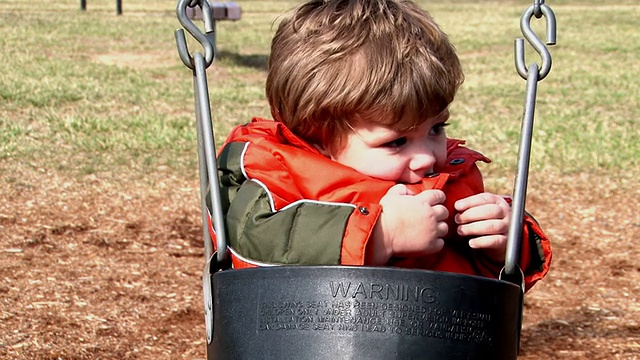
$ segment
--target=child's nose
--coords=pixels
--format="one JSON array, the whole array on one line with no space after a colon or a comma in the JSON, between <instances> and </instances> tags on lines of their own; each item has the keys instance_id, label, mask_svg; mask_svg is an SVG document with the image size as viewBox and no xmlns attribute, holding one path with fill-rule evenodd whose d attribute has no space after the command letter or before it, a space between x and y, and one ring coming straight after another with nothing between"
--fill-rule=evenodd
<instances>
[{"instance_id":1,"label":"child's nose","mask_svg":"<svg viewBox=\"0 0 640 360\"><path fill-rule=\"evenodd\" d=\"M423 174L427 172L432 172L436 163L436 158L434 152L429 148L424 146L415 150L415 152L412 156L409 166L410 170L414 171L414 172Z\"/></svg>"}]
</instances>

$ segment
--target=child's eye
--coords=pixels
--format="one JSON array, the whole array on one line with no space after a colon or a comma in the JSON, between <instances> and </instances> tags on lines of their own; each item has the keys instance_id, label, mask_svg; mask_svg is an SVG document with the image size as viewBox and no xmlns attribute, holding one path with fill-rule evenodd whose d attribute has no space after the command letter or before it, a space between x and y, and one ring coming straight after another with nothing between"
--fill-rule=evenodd
<instances>
[{"instance_id":1,"label":"child's eye","mask_svg":"<svg viewBox=\"0 0 640 360\"><path fill-rule=\"evenodd\" d=\"M443 133L444 133L445 127L449 125L448 123L444 122L436 124L430 129L429 135L439 135Z\"/></svg>"},{"instance_id":2,"label":"child's eye","mask_svg":"<svg viewBox=\"0 0 640 360\"><path fill-rule=\"evenodd\" d=\"M401 147L407 143L407 137L401 137L392 141L382 144L382 147L389 148L397 148Z\"/></svg>"}]
</instances>

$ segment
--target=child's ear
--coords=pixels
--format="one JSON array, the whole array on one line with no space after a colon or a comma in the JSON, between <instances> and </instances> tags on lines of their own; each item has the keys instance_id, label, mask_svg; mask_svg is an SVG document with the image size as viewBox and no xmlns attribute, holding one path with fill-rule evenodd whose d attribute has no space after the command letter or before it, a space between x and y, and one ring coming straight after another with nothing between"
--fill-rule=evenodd
<instances>
[{"instance_id":1,"label":"child's ear","mask_svg":"<svg viewBox=\"0 0 640 360\"><path fill-rule=\"evenodd\" d=\"M324 156L330 159L332 158L331 153L323 146L317 144L313 144L314 147Z\"/></svg>"}]
</instances>

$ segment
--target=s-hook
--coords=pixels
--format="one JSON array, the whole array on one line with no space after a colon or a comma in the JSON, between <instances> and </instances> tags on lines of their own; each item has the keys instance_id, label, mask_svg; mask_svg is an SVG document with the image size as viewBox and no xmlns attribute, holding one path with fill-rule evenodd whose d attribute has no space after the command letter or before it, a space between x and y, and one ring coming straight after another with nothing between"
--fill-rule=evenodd
<instances>
[{"instance_id":1,"label":"s-hook","mask_svg":"<svg viewBox=\"0 0 640 360\"><path fill-rule=\"evenodd\" d=\"M175 31L175 35L178 52L182 61L193 73L195 111L196 115L201 204L205 258L220 265L227 259L226 233L224 223L224 219L220 204L219 180L217 175L216 153L207 81L206 69L212 64L215 54L215 48L212 39L214 35L214 23L210 3L206 0L179 0L177 7L177 17L182 26L194 37L204 50L204 55L197 51L192 56L188 50L184 30L180 29ZM201 6L206 35L190 20L186 13L187 7ZM207 192L209 196L209 200L212 205L212 212L211 217L216 237L216 259L210 259L214 253L211 236L208 230L209 220L209 215L207 207Z\"/></svg>"},{"instance_id":2,"label":"s-hook","mask_svg":"<svg viewBox=\"0 0 640 360\"><path fill-rule=\"evenodd\" d=\"M499 278L510 281L524 288L524 277L518 264L521 250L523 221L527 187L531 145L537 88L537 83L549 73L552 62L551 55L547 48L531 28L530 23L532 16L540 17L544 16L546 21L547 45L554 45L556 41L556 21L555 16L551 8L544 4L544 0L534 0L534 4L525 10L521 18L521 30L524 36L543 59L541 67L535 61L527 69L524 58L524 39L515 39L515 63L518 74L527 81L523 117L521 127L519 150L513 196L512 209L507 245L505 266Z\"/></svg>"},{"instance_id":3,"label":"s-hook","mask_svg":"<svg viewBox=\"0 0 640 360\"><path fill-rule=\"evenodd\" d=\"M213 61L215 49L214 45L215 27L210 4L207 0L179 0L177 6L177 17L180 23L197 41L204 49L205 68L209 67ZM194 60L189 52L183 28L175 31L175 36L179 55L184 64L190 69L194 70ZM199 5L202 10L205 33L203 34L200 30L191 20L186 13L187 7L194 7Z\"/></svg>"},{"instance_id":4,"label":"s-hook","mask_svg":"<svg viewBox=\"0 0 640 360\"><path fill-rule=\"evenodd\" d=\"M538 75L539 80L544 79L549 72L551 67L552 61L550 53L545 45L534 32L531 27L531 20L534 15L537 18L544 17L546 21L546 25L547 45L555 45L556 41L556 20L555 15L551 8L544 3L544 0L534 0L534 5L532 5L524 11L521 17L520 27L524 36L536 51L542 57L542 64L539 68ZM515 40L515 60L516 68L520 76L524 79L528 79L529 70L525 63L524 39L519 38Z\"/></svg>"}]
</instances>

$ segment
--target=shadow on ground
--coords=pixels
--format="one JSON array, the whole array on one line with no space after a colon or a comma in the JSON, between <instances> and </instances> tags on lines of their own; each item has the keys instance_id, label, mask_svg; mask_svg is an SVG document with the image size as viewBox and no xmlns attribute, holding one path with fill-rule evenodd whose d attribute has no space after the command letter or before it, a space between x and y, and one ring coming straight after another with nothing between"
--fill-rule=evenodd
<instances>
[{"instance_id":1,"label":"shadow on ground","mask_svg":"<svg viewBox=\"0 0 640 360\"><path fill-rule=\"evenodd\" d=\"M230 62L236 65L246 67L254 68L259 70L266 71L268 67L268 55L264 54L240 54L232 52L225 50L218 50L217 56L217 60L226 62Z\"/></svg>"}]
</instances>

